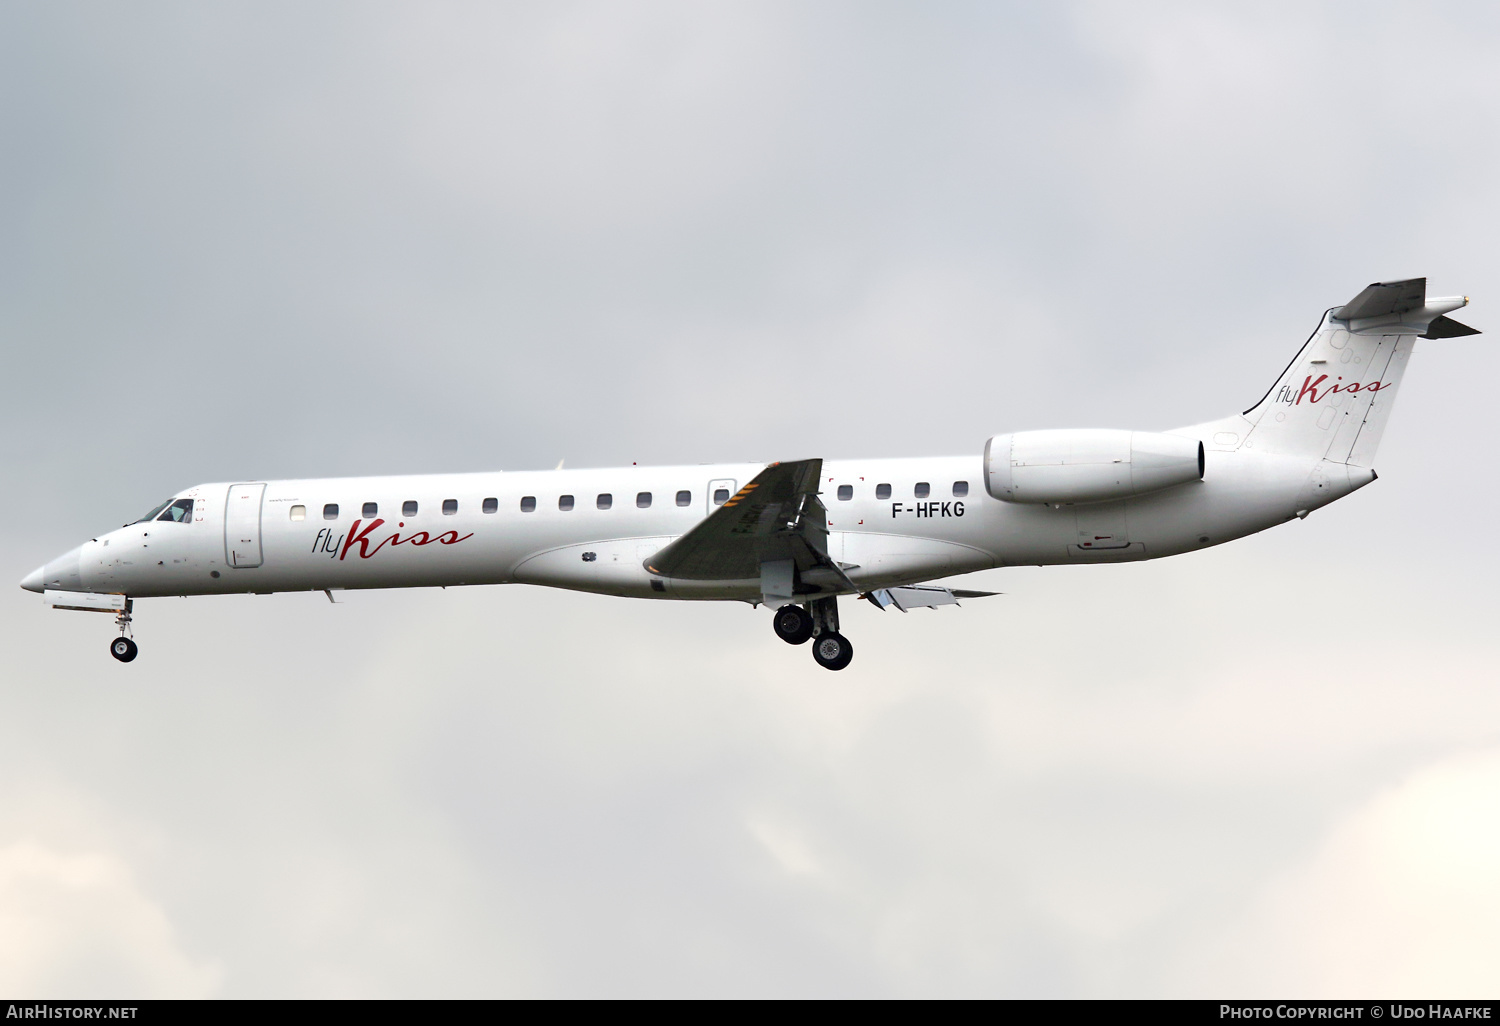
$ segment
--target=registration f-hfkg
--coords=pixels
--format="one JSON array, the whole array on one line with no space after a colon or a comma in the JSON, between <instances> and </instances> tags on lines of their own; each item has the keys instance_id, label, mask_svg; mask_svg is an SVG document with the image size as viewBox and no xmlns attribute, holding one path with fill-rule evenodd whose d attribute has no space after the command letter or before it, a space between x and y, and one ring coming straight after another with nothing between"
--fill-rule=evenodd
<instances>
[{"instance_id":1,"label":"registration f-hfkg","mask_svg":"<svg viewBox=\"0 0 1500 1026\"><path fill-rule=\"evenodd\" d=\"M647 599L744 601L773 610L774 632L792 645L811 641L815 661L834 671L850 665L852 645L840 632L838 598L863 597L883 609L939 606L986 594L929 583L960 574L1003 566L1130 561L1166 557L1222 543L1298 518L1375 480L1374 456L1416 342L1478 333L1445 315L1468 304L1466 297L1428 298L1425 278L1373 284L1342 306L1331 309L1264 397L1244 413L1163 433L1093 429L1029 431L998 435L968 456L873 460L802 459L777 463L215 483L188 488L134 523L95 538L40 567L21 582L55 608L113 613L120 632L109 647L122 663L137 657L131 626L134 600L151 597L348 589L523 583Z\"/></svg>"}]
</instances>

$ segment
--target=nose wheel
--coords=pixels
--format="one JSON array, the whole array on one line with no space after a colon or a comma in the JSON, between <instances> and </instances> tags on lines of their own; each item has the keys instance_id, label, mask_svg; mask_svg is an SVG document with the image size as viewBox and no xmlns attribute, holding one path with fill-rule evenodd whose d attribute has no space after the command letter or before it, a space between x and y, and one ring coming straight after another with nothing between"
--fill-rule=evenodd
<instances>
[{"instance_id":1,"label":"nose wheel","mask_svg":"<svg viewBox=\"0 0 1500 1026\"><path fill-rule=\"evenodd\" d=\"M110 654L120 662L127 663L135 659L138 654L138 647L131 637L126 636L131 630L133 601L126 597L124 607L118 614L114 622L121 632L120 637L110 643Z\"/></svg>"}]
</instances>

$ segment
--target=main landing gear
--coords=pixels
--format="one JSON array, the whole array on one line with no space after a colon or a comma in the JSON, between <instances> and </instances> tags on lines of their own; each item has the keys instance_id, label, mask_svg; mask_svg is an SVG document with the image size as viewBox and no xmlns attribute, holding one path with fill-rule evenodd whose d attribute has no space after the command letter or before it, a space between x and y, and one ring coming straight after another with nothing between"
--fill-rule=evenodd
<instances>
[{"instance_id":1,"label":"main landing gear","mask_svg":"<svg viewBox=\"0 0 1500 1026\"><path fill-rule=\"evenodd\" d=\"M115 622L121 633L120 637L110 643L110 652L113 657L122 662L127 663L135 659L138 654L138 647L131 637L126 636L130 631L130 626L132 619L132 599L126 598L124 607L117 616Z\"/></svg>"},{"instance_id":2,"label":"main landing gear","mask_svg":"<svg viewBox=\"0 0 1500 1026\"><path fill-rule=\"evenodd\" d=\"M789 604L777 610L773 622L774 630L782 640L790 644L797 645L803 644L814 635L814 621L810 612L797 605Z\"/></svg>"},{"instance_id":3,"label":"main landing gear","mask_svg":"<svg viewBox=\"0 0 1500 1026\"><path fill-rule=\"evenodd\" d=\"M818 664L829 670L840 670L848 666L852 659L853 651L851 643L838 632L838 617L836 596L813 600L802 606L788 604L777 610L772 624L778 637L790 644L799 645L813 639L813 657Z\"/></svg>"}]
</instances>

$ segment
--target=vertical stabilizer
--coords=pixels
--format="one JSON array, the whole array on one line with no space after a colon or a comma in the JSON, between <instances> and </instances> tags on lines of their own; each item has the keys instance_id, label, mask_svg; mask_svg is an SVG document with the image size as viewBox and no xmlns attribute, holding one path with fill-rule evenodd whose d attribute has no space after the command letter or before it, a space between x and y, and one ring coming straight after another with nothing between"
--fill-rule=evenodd
<instances>
[{"instance_id":1,"label":"vertical stabilizer","mask_svg":"<svg viewBox=\"0 0 1500 1026\"><path fill-rule=\"evenodd\" d=\"M1259 404L1243 415L1253 425L1244 442L1245 448L1268 453L1320 457L1335 463L1370 467L1417 338L1450 337L1477 332L1443 315L1467 304L1467 297L1427 298L1425 278L1372 284L1344 306L1331 309L1291 364Z\"/></svg>"}]
</instances>

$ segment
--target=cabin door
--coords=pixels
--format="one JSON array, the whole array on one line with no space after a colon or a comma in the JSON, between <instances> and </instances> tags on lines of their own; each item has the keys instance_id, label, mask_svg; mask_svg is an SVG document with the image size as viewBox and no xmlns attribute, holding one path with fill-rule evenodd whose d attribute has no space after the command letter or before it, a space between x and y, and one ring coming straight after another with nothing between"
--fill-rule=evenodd
<instances>
[{"instance_id":1,"label":"cabin door","mask_svg":"<svg viewBox=\"0 0 1500 1026\"><path fill-rule=\"evenodd\" d=\"M233 484L228 491L225 516L225 557L227 565L232 568L258 568L263 562L261 538L261 506L266 484L262 483Z\"/></svg>"}]
</instances>

